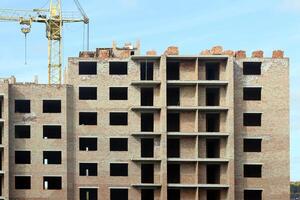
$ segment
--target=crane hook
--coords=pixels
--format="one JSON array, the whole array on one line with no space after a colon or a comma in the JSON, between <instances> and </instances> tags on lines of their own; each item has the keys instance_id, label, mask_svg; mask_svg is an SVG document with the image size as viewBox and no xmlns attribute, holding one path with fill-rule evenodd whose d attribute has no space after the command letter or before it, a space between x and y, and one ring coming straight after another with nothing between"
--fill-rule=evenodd
<instances>
[{"instance_id":1,"label":"crane hook","mask_svg":"<svg viewBox=\"0 0 300 200\"><path fill-rule=\"evenodd\" d=\"M26 27L22 27L21 30L25 37L25 65L27 65L27 35L31 30L31 26L24 26Z\"/></svg>"}]
</instances>

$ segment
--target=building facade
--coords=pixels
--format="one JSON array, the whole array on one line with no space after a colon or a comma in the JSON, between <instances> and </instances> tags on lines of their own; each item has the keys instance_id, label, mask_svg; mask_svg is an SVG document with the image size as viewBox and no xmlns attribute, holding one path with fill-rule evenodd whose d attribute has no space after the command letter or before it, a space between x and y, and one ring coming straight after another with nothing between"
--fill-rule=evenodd
<instances>
[{"instance_id":1,"label":"building facade","mask_svg":"<svg viewBox=\"0 0 300 200\"><path fill-rule=\"evenodd\" d=\"M163 55L156 55L155 51L150 51L145 55L140 55L140 45L133 46L128 44L121 48L113 44L113 48L99 48L92 52L81 52L79 57L69 58L69 63L65 73L65 85L49 85L33 83L17 83L14 78L2 79L0 84L1 176L0 199L11 199L15 200L28 199L107 200L153 200L250 200L289 199L289 60L283 56L283 51L274 51L272 57L264 57L262 51L254 51L251 57L247 57L244 51L225 51L219 46L192 56L180 55L177 47L169 47Z\"/></svg>"}]
</instances>

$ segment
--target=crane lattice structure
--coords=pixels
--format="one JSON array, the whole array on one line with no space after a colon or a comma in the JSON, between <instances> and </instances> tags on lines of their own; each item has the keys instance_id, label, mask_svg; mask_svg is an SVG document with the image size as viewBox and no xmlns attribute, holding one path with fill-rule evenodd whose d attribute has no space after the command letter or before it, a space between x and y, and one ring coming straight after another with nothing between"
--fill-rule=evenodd
<instances>
[{"instance_id":1,"label":"crane lattice structure","mask_svg":"<svg viewBox=\"0 0 300 200\"><path fill-rule=\"evenodd\" d=\"M82 22L88 25L89 23L89 19L80 5L79 0L74 0L75 3L80 13L76 12L62 12L61 5L61 0L50 0L50 4L49 9L18 10L10 9L0 9L0 21L7 21L18 22L22 26L21 31L27 36L31 29L32 23L44 23L46 26L46 37L48 40L48 84L62 84L62 32L64 23L69 23Z\"/></svg>"}]
</instances>

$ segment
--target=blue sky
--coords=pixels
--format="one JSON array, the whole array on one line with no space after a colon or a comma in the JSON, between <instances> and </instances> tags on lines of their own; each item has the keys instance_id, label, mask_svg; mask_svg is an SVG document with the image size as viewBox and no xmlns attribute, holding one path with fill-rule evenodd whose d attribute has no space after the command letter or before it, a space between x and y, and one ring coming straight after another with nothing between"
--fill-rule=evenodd
<instances>
[{"instance_id":1,"label":"blue sky","mask_svg":"<svg viewBox=\"0 0 300 200\"><path fill-rule=\"evenodd\" d=\"M93 0L85 1L81 0L82 5L90 18L90 45L92 50L98 47L110 47L113 40L121 44L129 41L134 42L139 39L142 45L142 53L150 49L154 49L161 53L168 45L178 45L181 54L195 54L214 45L221 45L227 49L237 50L242 49L247 51L249 56L252 50L263 49L266 56L270 56L273 49L283 49L290 60L291 106L291 180L300 180L300 152L299 148L300 140L300 88L300 0L221 0L212 1L202 0L150 0ZM1 22L0 41L0 77L15 75L19 81L31 81L34 75L38 75L41 82L47 82L47 41L45 37L45 28L43 24L34 24L31 32L28 36L28 65L24 65L24 37L20 31L20 26L16 23L7 23ZM71 24L64 27L64 66L67 62L67 57L77 56L83 45L83 24ZM1 0L0 8L10 8L21 9L40 8L46 4L48 0ZM64 0L62 5L65 11L77 9L71 0Z\"/></svg>"}]
</instances>

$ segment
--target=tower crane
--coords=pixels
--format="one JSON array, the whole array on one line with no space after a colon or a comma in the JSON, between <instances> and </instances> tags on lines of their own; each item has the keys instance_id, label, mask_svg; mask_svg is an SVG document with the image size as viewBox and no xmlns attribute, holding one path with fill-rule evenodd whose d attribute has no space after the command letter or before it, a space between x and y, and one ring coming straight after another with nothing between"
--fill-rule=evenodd
<instances>
[{"instance_id":1,"label":"tower crane","mask_svg":"<svg viewBox=\"0 0 300 200\"><path fill-rule=\"evenodd\" d=\"M70 23L81 22L87 25L89 30L89 19L84 11L81 6L78 0L74 0L74 4L75 3L80 13L76 12L62 12L61 5L61 0L50 0L50 4L49 9L18 10L8 9L0 9L0 22L5 21L18 22L22 26L21 30L25 35L25 43L27 34L31 31L31 27L33 23L44 23L46 26L46 37L48 40L48 84L62 84L62 32L64 23ZM89 41L87 41L87 46L89 46Z\"/></svg>"}]
</instances>

